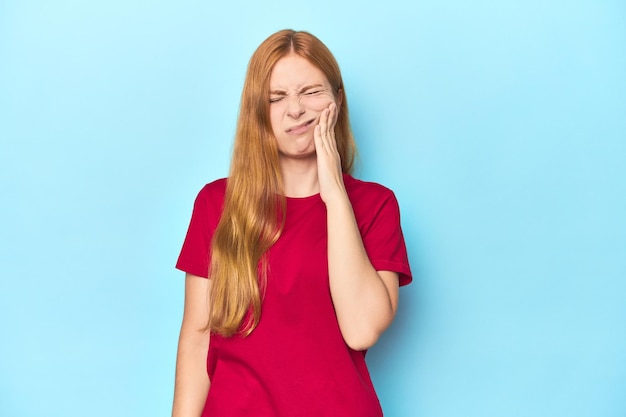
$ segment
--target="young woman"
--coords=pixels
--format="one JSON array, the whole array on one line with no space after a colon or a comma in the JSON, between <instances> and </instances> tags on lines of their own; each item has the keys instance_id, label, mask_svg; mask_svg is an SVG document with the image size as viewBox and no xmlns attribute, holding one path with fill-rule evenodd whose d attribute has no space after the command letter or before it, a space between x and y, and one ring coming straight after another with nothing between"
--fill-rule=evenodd
<instances>
[{"instance_id":1,"label":"young woman","mask_svg":"<svg viewBox=\"0 0 626 417\"><path fill-rule=\"evenodd\" d=\"M177 361L173 416L262 417L378 417L383 415L364 360L366 349L372 346L393 320L397 308L399 287L412 281L396 200L391 190L377 184L360 181L351 176L355 152L344 88L338 65L327 47L310 33L285 30L273 34L261 44L251 58L244 85L229 178L208 183L198 194L177 267L186 272L184 315L180 335Z\"/></svg>"}]
</instances>

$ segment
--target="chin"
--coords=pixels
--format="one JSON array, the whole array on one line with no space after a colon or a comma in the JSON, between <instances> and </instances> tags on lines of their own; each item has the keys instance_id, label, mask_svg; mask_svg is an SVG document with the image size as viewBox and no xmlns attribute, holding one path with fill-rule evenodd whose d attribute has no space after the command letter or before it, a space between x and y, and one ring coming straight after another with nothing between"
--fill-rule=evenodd
<instances>
[{"instance_id":1,"label":"chin","mask_svg":"<svg viewBox=\"0 0 626 417\"><path fill-rule=\"evenodd\" d=\"M282 150L279 152L281 158L292 159L302 159L302 160L306 159L315 158L316 154L314 146L300 150L290 150L286 151Z\"/></svg>"},{"instance_id":2,"label":"chin","mask_svg":"<svg viewBox=\"0 0 626 417\"><path fill-rule=\"evenodd\" d=\"M315 148L314 139L310 138L307 142L300 140L298 144L292 144L296 146L283 147L279 148L279 152L281 156L287 157L298 158L304 158L316 155Z\"/></svg>"}]
</instances>

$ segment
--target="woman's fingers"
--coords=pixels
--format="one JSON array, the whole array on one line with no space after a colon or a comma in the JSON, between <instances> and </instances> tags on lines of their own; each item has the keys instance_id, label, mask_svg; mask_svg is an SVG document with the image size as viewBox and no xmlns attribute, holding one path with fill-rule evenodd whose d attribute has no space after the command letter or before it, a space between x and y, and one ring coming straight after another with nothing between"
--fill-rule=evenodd
<instances>
[{"instance_id":1,"label":"woman's fingers","mask_svg":"<svg viewBox=\"0 0 626 417\"><path fill-rule=\"evenodd\" d=\"M335 149L336 147L334 131L335 126L337 117L336 116L337 111L336 106L333 102L328 108L323 110L320 116L319 125L319 134L324 143L323 145L329 149Z\"/></svg>"},{"instance_id":2,"label":"woman's fingers","mask_svg":"<svg viewBox=\"0 0 626 417\"><path fill-rule=\"evenodd\" d=\"M318 154L323 146L323 142L321 130L321 125L319 124L315 126L314 131L314 140L316 148Z\"/></svg>"},{"instance_id":3,"label":"woman's fingers","mask_svg":"<svg viewBox=\"0 0 626 417\"><path fill-rule=\"evenodd\" d=\"M325 139L328 137L329 133L328 128L329 128L328 119L329 111L328 109L324 109L321 114L319 124L321 133L323 138Z\"/></svg>"},{"instance_id":4,"label":"woman's fingers","mask_svg":"<svg viewBox=\"0 0 626 417\"><path fill-rule=\"evenodd\" d=\"M336 106L333 102L329 107L323 110L320 115L318 124L315 128L314 133L314 137L317 155L318 175L320 186L320 193L323 201L327 202L335 196L341 191L343 181L342 177L340 156L337 149L334 130L337 119L337 110Z\"/></svg>"}]
</instances>

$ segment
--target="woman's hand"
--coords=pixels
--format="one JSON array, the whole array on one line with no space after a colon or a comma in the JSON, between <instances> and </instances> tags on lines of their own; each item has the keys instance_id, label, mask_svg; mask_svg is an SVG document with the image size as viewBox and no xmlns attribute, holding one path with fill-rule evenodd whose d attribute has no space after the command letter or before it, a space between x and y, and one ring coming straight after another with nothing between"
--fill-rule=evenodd
<instances>
[{"instance_id":1,"label":"woman's hand","mask_svg":"<svg viewBox=\"0 0 626 417\"><path fill-rule=\"evenodd\" d=\"M337 118L337 106L333 102L328 108L322 111L319 122L314 131L320 195L326 206L327 212L329 285L332 299L341 333L347 345L354 350L363 350L371 347L390 324L395 315L398 297L398 274L394 272L375 270L366 253L354 213L344 185L340 156L337 148L334 131Z\"/></svg>"},{"instance_id":2,"label":"woman's hand","mask_svg":"<svg viewBox=\"0 0 626 417\"><path fill-rule=\"evenodd\" d=\"M318 124L315 128L314 133L314 139L317 158L318 176L321 198L327 205L332 200L345 194L340 156L337 147L334 130L337 120L337 107L335 103L331 103L330 106L322 111Z\"/></svg>"}]
</instances>

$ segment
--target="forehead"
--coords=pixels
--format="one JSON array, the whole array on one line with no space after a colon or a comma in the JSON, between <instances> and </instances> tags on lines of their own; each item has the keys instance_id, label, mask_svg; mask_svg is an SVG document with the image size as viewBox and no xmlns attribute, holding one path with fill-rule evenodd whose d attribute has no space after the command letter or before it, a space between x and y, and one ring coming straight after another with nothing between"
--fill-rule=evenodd
<instances>
[{"instance_id":1,"label":"forehead","mask_svg":"<svg viewBox=\"0 0 626 417\"><path fill-rule=\"evenodd\" d=\"M270 77L270 90L282 90L297 89L306 85L315 84L322 84L327 85L328 81L322 71L312 64L306 59L294 54L290 54L277 61L272 70Z\"/></svg>"}]
</instances>

